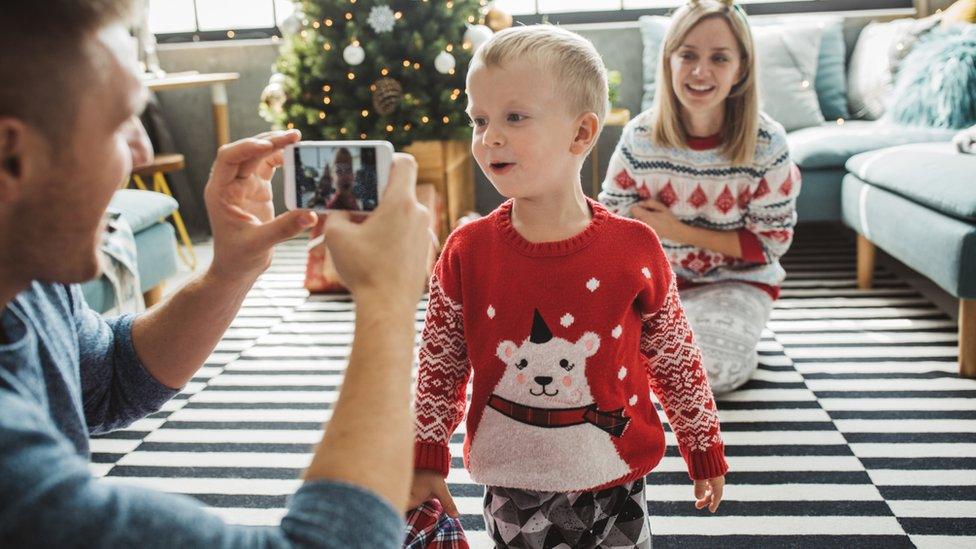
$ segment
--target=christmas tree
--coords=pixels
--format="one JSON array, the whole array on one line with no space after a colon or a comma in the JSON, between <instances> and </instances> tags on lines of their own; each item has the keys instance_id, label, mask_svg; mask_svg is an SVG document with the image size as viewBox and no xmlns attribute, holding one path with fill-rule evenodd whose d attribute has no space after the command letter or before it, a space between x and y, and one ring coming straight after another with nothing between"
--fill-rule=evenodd
<instances>
[{"instance_id":1,"label":"christmas tree","mask_svg":"<svg viewBox=\"0 0 976 549\"><path fill-rule=\"evenodd\" d=\"M285 39L270 82L262 97L261 113L277 127L299 128L305 140L383 139L400 148L416 140L469 139L470 133L465 110L464 77L473 51L493 33L483 24L486 0L304 0L296 3L296 13L281 26Z\"/></svg>"}]
</instances>

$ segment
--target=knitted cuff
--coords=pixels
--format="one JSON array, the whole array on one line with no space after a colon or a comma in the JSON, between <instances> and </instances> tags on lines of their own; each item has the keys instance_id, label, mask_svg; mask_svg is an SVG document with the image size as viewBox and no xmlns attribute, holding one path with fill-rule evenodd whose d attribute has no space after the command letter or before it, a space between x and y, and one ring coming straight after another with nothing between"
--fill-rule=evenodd
<instances>
[{"instance_id":1,"label":"knitted cuff","mask_svg":"<svg viewBox=\"0 0 976 549\"><path fill-rule=\"evenodd\" d=\"M449 471L451 460L448 446L435 443L423 442L415 442L414 461L414 469L420 469L437 471L446 477Z\"/></svg>"},{"instance_id":2,"label":"knitted cuff","mask_svg":"<svg viewBox=\"0 0 976 549\"><path fill-rule=\"evenodd\" d=\"M719 443L713 446L704 452L691 452L685 455L685 459L691 479L696 480L703 480L717 477L725 475L729 468L724 455L724 444Z\"/></svg>"},{"instance_id":3,"label":"knitted cuff","mask_svg":"<svg viewBox=\"0 0 976 549\"><path fill-rule=\"evenodd\" d=\"M745 229L741 229L737 232L742 254L742 258L749 262L765 264L767 261L762 244L757 236L753 233Z\"/></svg>"}]
</instances>

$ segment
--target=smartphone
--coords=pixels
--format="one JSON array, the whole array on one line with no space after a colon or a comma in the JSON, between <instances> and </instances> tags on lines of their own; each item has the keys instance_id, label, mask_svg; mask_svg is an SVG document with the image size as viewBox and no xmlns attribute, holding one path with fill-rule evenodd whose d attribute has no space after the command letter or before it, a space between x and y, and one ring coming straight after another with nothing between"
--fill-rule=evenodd
<instances>
[{"instance_id":1,"label":"smartphone","mask_svg":"<svg viewBox=\"0 0 976 549\"><path fill-rule=\"evenodd\" d=\"M394 150L392 145L385 141L303 141L287 147L283 150L284 160L285 202L288 209L312 209L318 211L352 211L368 213L376 208L387 184Z\"/></svg>"}]
</instances>

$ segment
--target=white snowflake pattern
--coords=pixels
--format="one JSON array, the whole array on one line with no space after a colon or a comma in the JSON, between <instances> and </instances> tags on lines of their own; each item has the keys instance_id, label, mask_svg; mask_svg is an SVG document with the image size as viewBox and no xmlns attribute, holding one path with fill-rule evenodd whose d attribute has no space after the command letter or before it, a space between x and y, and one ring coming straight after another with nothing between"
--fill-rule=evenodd
<instances>
[{"instance_id":1,"label":"white snowflake pattern","mask_svg":"<svg viewBox=\"0 0 976 549\"><path fill-rule=\"evenodd\" d=\"M395 13L388 5L379 5L372 8L368 17L367 22L373 29L377 33L383 33L392 31L396 21Z\"/></svg>"},{"instance_id":2,"label":"white snowflake pattern","mask_svg":"<svg viewBox=\"0 0 976 549\"><path fill-rule=\"evenodd\" d=\"M568 327L573 324L575 320L573 316L569 313L567 313L561 318L560 322L563 327Z\"/></svg>"},{"instance_id":3,"label":"white snowflake pattern","mask_svg":"<svg viewBox=\"0 0 976 549\"><path fill-rule=\"evenodd\" d=\"M618 339L622 333L622 328L619 324L612 330L611 334L614 339Z\"/></svg>"},{"instance_id":4,"label":"white snowflake pattern","mask_svg":"<svg viewBox=\"0 0 976 549\"><path fill-rule=\"evenodd\" d=\"M592 278L587 281L586 286L589 291L594 292L598 289L600 285L600 281L596 278Z\"/></svg>"},{"instance_id":5,"label":"white snowflake pattern","mask_svg":"<svg viewBox=\"0 0 976 549\"><path fill-rule=\"evenodd\" d=\"M637 404L638 400L638 399L637 395L632 395L628 401L630 406L633 406Z\"/></svg>"},{"instance_id":6,"label":"white snowflake pattern","mask_svg":"<svg viewBox=\"0 0 976 549\"><path fill-rule=\"evenodd\" d=\"M651 274L650 270L647 267L643 267L641 272L645 278L651 278Z\"/></svg>"},{"instance_id":7,"label":"white snowflake pattern","mask_svg":"<svg viewBox=\"0 0 976 549\"><path fill-rule=\"evenodd\" d=\"M619 380L623 380L627 375L628 372L626 367L622 366L621 367L617 376Z\"/></svg>"},{"instance_id":8,"label":"white snowflake pattern","mask_svg":"<svg viewBox=\"0 0 976 549\"><path fill-rule=\"evenodd\" d=\"M495 316L496 312L493 306L489 305L488 309L487 310L487 316L492 320Z\"/></svg>"}]
</instances>

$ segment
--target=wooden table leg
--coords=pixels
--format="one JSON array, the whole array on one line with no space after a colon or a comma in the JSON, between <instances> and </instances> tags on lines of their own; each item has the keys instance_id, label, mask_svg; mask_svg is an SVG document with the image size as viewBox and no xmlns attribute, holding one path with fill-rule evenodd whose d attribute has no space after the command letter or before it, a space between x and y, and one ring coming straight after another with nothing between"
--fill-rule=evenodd
<instances>
[{"instance_id":1,"label":"wooden table leg","mask_svg":"<svg viewBox=\"0 0 976 549\"><path fill-rule=\"evenodd\" d=\"M859 289L870 289L873 285L873 276L875 268L876 258L876 249L875 245L862 235L857 235L857 283Z\"/></svg>"},{"instance_id":2,"label":"wooden table leg","mask_svg":"<svg viewBox=\"0 0 976 549\"><path fill-rule=\"evenodd\" d=\"M960 377L976 378L976 299L960 299L959 312L959 357Z\"/></svg>"},{"instance_id":3,"label":"wooden table leg","mask_svg":"<svg viewBox=\"0 0 976 549\"><path fill-rule=\"evenodd\" d=\"M218 148L223 145L229 143L230 139L228 108L228 103L225 84L221 83L211 85L212 95L213 119L216 138L216 144Z\"/></svg>"},{"instance_id":4,"label":"wooden table leg","mask_svg":"<svg viewBox=\"0 0 976 549\"><path fill-rule=\"evenodd\" d=\"M144 300L146 308L149 308L156 304L162 300L163 292L165 285L164 281L159 283L159 284L143 293Z\"/></svg>"}]
</instances>

